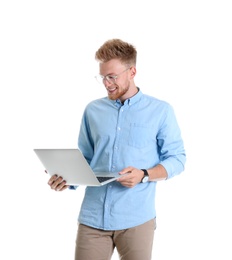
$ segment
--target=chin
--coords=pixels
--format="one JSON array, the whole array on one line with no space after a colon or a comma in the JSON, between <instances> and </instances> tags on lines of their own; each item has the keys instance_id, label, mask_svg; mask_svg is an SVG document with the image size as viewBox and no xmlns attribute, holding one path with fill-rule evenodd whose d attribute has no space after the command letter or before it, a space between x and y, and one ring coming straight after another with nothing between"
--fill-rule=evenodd
<instances>
[{"instance_id":1,"label":"chin","mask_svg":"<svg viewBox=\"0 0 232 260\"><path fill-rule=\"evenodd\" d=\"M117 97L108 96L109 99L112 100L117 100Z\"/></svg>"},{"instance_id":2,"label":"chin","mask_svg":"<svg viewBox=\"0 0 232 260\"><path fill-rule=\"evenodd\" d=\"M111 100L116 100L120 97L117 95L108 95L108 98Z\"/></svg>"}]
</instances>

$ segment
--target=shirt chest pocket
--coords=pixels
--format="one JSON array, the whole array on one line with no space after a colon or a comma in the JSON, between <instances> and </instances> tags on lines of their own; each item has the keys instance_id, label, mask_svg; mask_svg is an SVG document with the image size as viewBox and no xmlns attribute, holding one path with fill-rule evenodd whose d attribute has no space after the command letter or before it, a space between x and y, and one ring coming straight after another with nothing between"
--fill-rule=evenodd
<instances>
[{"instance_id":1,"label":"shirt chest pocket","mask_svg":"<svg viewBox=\"0 0 232 260\"><path fill-rule=\"evenodd\" d=\"M128 142L129 145L137 148L143 148L152 145L154 145L154 142L156 142L156 134L153 126L145 124L142 124L134 123L130 125L129 133Z\"/></svg>"}]
</instances>

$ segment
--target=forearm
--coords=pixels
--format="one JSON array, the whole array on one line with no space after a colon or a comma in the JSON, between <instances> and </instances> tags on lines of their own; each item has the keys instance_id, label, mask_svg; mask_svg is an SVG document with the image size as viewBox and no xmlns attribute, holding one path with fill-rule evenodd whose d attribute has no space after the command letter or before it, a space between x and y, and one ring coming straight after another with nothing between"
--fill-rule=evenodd
<instances>
[{"instance_id":1,"label":"forearm","mask_svg":"<svg viewBox=\"0 0 232 260\"><path fill-rule=\"evenodd\" d=\"M149 176L149 181L158 181L167 179L168 175L166 169L160 164L159 164L154 167L150 169L147 169Z\"/></svg>"}]
</instances>

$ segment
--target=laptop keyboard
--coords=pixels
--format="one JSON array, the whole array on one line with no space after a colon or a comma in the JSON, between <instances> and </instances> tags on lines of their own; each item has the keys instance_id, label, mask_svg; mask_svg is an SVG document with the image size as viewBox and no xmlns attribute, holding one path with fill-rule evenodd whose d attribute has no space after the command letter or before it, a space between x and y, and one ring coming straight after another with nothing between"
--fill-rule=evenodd
<instances>
[{"instance_id":1,"label":"laptop keyboard","mask_svg":"<svg viewBox=\"0 0 232 260\"><path fill-rule=\"evenodd\" d=\"M99 176L101 177L97 176L98 181L101 183L110 179L115 178L113 177L109 177Z\"/></svg>"}]
</instances>

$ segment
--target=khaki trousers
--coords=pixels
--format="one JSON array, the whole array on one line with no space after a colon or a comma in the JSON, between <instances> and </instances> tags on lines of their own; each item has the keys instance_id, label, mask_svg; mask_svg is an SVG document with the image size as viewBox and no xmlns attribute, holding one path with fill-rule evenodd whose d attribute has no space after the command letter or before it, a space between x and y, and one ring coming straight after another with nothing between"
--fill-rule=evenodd
<instances>
[{"instance_id":1,"label":"khaki trousers","mask_svg":"<svg viewBox=\"0 0 232 260\"><path fill-rule=\"evenodd\" d=\"M156 226L155 218L143 224L132 228L122 230L114 231L106 231L86 226L82 224L79 224L77 234L75 256L75 260L110 260L112 256L115 247L116 247L119 255L119 259L124 260L152 260L152 249L153 243L154 233Z\"/></svg>"}]
</instances>

